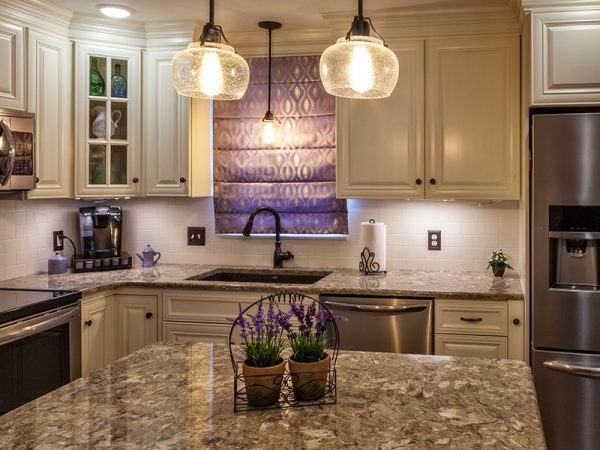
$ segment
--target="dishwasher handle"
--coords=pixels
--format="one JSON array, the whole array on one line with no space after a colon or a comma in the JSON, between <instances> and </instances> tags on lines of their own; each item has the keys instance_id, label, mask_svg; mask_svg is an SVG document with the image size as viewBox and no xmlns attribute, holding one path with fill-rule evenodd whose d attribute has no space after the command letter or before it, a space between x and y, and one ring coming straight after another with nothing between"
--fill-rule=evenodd
<instances>
[{"instance_id":1,"label":"dishwasher handle","mask_svg":"<svg viewBox=\"0 0 600 450\"><path fill-rule=\"evenodd\" d=\"M393 314L397 314L417 312L423 311L428 308L428 304L408 305L391 306L385 305L366 305L346 303L330 301L325 301L324 304L331 307L336 308L356 311L380 313Z\"/></svg>"}]
</instances>

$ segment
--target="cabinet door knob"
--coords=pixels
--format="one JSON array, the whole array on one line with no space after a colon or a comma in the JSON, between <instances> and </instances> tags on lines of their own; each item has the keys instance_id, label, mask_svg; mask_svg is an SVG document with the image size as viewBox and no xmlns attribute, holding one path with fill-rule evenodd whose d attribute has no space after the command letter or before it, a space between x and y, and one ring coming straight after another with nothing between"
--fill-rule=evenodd
<instances>
[{"instance_id":1,"label":"cabinet door knob","mask_svg":"<svg viewBox=\"0 0 600 450\"><path fill-rule=\"evenodd\" d=\"M35 182L36 184L39 183L40 179L40 178L36 176L35 178Z\"/></svg>"},{"instance_id":2,"label":"cabinet door knob","mask_svg":"<svg viewBox=\"0 0 600 450\"><path fill-rule=\"evenodd\" d=\"M513 320L513 324L515 325L519 325L520 324L520 320L518 318L514 318Z\"/></svg>"},{"instance_id":3,"label":"cabinet door knob","mask_svg":"<svg viewBox=\"0 0 600 450\"><path fill-rule=\"evenodd\" d=\"M138 183L139 182L139 178L137 177L135 177L131 180L135 183Z\"/></svg>"},{"instance_id":4,"label":"cabinet door knob","mask_svg":"<svg viewBox=\"0 0 600 450\"><path fill-rule=\"evenodd\" d=\"M422 183L422 179L418 178L417 178L415 182L416 182L417 185L421 185Z\"/></svg>"},{"instance_id":5,"label":"cabinet door knob","mask_svg":"<svg viewBox=\"0 0 600 450\"><path fill-rule=\"evenodd\" d=\"M429 180L430 184L434 185L436 184L436 180L433 178L432 178Z\"/></svg>"},{"instance_id":6,"label":"cabinet door knob","mask_svg":"<svg viewBox=\"0 0 600 450\"><path fill-rule=\"evenodd\" d=\"M182 183L185 183L186 182L186 178L182 177L181 176L179 181Z\"/></svg>"},{"instance_id":7,"label":"cabinet door knob","mask_svg":"<svg viewBox=\"0 0 600 450\"><path fill-rule=\"evenodd\" d=\"M91 326L93 322L92 322L91 318L90 320L86 320L84 323L84 325L89 326Z\"/></svg>"},{"instance_id":8,"label":"cabinet door knob","mask_svg":"<svg viewBox=\"0 0 600 450\"><path fill-rule=\"evenodd\" d=\"M145 316L148 319L152 318L153 314L152 312L147 312Z\"/></svg>"}]
</instances>

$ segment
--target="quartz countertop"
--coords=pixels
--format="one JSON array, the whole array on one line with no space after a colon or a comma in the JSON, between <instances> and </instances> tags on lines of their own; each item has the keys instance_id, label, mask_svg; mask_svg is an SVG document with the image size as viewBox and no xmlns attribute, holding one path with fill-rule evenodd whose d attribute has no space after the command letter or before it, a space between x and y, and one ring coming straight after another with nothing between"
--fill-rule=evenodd
<instances>
[{"instance_id":1,"label":"quartz countertop","mask_svg":"<svg viewBox=\"0 0 600 450\"><path fill-rule=\"evenodd\" d=\"M233 413L233 375L227 346L198 343L157 343L132 354L0 417L0 449L104 448L251 449L291 448L304 449L378 448L383 449L401 448L412 449L441 448L458 449L477 448L544 449L545 445L530 369L521 361L340 351L337 364L337 404L283 410L277 409Z\"/></svg>"},{"instance_id":2,"label":"quartz countertop","mask_svg":"<svg viewBox=\"0 0 600 450\"><path fill-rule=\"evenodd\" d=\"M313 294L380 295L472 299L503 300L513 299L520 300L524 298L519 278L512 274L503 278L494 277L491 273L465 272L391 271L386 274L364 276L357 270L331 269L332 273L319 281L311 285L202 281L186 280L192 276L213 271L219 267L212 265L178 264L161 264L152 268L144 268L137 266L129 270L120 270L57 275L39 274L7 280L0 283L0 288L58 289L69 290L81 290L86 294L105 289L120 287L148 287L186 289L273 292L284 290L292 290ZM277 269L282 273L304 273L313 269L295 269ZM246 266L229 266L243 270L258 269Z\"/></svg>"}]
</instances>

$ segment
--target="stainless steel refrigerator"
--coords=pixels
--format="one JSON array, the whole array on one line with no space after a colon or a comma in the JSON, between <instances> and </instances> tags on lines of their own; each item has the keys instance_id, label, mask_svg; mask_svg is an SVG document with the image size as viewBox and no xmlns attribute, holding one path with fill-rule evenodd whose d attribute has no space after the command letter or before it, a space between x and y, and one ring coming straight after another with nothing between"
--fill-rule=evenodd
<instances>
[{"instance_id":1,"label":"stainless steel refrigerator","mask_svg":"<svg viewBox=\"0 0 600 450\"><path fill-rule=\"evenodd\" d=\"M587 450L600 449L600 109L586 108L550 109L531 110L533 160L531 183L532 366L545 434L549 449Z\"/></svg>"}]
</instances>

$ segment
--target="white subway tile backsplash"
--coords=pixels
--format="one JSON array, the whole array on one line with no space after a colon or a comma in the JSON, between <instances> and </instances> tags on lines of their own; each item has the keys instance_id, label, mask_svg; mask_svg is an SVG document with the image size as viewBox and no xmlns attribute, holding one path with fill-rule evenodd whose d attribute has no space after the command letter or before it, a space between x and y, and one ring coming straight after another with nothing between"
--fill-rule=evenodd
<instances>
[{"instance_id":1,"label":"white subway tile backsplash","mask_svg":"<svg viewBox=\"0 0 600 450\"><path fill-rule=\"evenodd\" d=\"M318 267L357 268L360 250L360 223L372 218L387 223L388 270L412 269L416 270L485 271L490 251L501 247L511 258L512 265L518 267L519 244L518 227L519 202L504 202L488 207L458 202L409 201L402 200L348 200L350 236L345 240L284 240L283 248L296 254L295 259L285 263L289 267ZM272 265L273 239L224 238L214 235L214 219L211 199L167 198L147 198L113 202L124 208L124 249L133 255L149 244L162 253L161 263L199 263L223 265L240 264L267 266ZM0 279L47 271L47 258L52 257L52 231L62 229L78 244L77 209L89 203L72 200L40 200L28 201L0 200ZM187 246L187 226L204 226L206 230L206 247ZM442 229L442 251L427 251L427 229ZM72 255L70 244L65 244L65 256Z\"/></svg>"}]
</instances>

